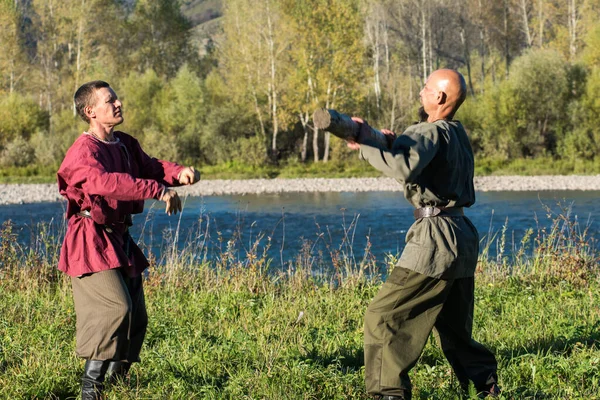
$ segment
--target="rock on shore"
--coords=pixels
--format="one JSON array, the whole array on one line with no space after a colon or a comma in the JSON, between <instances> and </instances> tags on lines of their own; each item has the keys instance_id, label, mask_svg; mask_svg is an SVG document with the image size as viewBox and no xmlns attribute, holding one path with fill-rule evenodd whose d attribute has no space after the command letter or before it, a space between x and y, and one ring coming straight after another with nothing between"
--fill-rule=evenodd
<instances>
[{"instance_id":1,"label":"rock on shore","mask_svg":"<svg viewBox=\"0 0 600 400\"><path fill-rule=\"evenodd\" d=\"M203 196L237 194L253 194L295 192L354 192L377 191L402 191L402 186L390 178L343 178L339 179L317 178L299 178L297 179L261 179L239 180L204 180L193 186L177 188L180 195ZM548 191L577 190L600 191L600 175L586 176L570 175L572 176L487 176L475 178L475 190L480 191ZM0 204L15 204L62 201L56 184L0 184Z\"/></svg>"}]
</instances>

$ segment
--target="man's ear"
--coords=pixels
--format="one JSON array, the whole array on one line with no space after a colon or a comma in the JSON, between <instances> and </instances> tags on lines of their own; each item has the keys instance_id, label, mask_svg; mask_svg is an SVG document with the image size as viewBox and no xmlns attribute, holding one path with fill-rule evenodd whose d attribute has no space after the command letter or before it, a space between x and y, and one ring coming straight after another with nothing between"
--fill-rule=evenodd
<instances>
[{"instance_id":1,"label":"man's ear","mask_svg":"<svg viewBox=\"0 0 600 400\"><path fill-rule=\"evenodd\" d=\"M439 105L444 104L446 103L447 99L447 95L445 92L441 91L439 91L437 97L437 102Z\"/></svg>"},{"instance_id":2,"label":"man's ear","mask_svg":"<svg viewBox=\"0 0 600 400\"><path fill-rule=\"evenodd\" d=\"M95 112L92 107L88 106L84 107L84 112L87 117L91 119L91 118L95 118Z\"/></svg>"}]
</instances>

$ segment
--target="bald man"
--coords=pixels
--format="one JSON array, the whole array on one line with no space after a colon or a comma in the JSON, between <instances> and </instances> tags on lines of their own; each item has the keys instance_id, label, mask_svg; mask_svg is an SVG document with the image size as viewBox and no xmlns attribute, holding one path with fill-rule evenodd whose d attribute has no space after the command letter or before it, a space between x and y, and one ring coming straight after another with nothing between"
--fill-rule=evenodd
<instances>
[{"instance_id":1,"label":"bald man","mask_svg":"<svg viewBox=\"0 0 600 400\"><path fill-rule=\"evenodd\" d=\"M466 133L460 122L453 120L454 115L466 97L466 86L463 76L454 70L442 69L432 73L420 93L422 122L409 127L403 134L396 137L391 131L381 131L388 135L394 135L391 148L382 148L369 140L367 123L358 118L353 119L362 125L357 140L348 142L349 147L360 150L361 157L378 169L403 185L405 198L415 207L415 221L407 233L405 248L397 264L368 308L365 317L365 378L367 392L382 400L411 399L412 389L409 372L420 356L430 334L434 329L439 344L455 373L462 388L467 390L471 381L481 396L497 396L500 392L497 382L497 363L493 354L472 338L474 298L474 278L479 248L478 232L462 210L475 202L473 153Z\"/></svg>"}]
</instances>

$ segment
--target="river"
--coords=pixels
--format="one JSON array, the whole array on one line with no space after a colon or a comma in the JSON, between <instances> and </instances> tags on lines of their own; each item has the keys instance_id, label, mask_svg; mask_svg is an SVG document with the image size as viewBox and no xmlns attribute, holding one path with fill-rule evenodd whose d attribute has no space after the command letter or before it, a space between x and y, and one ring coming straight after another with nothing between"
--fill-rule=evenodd
<instances>
[{"instance_id":1,"label":"river","mask_svg":"<svg viewBox=\"0 0 600 400\"><path fill-rule=\"evenodd\" d=\"M229 245L230 253L237 259L244 259L254 246L257 254L267 253L275 268L285 267L302 255L312 255L327 264L333 251L359 261L365 254L365 248L369 247L369 255L382 263L388 254L397 255L403 249L406 231L413 222L412 209L399 192L296 193L186 197L183 214L169 217L165 214L161 203L148 200L144 214L135 216L132 235L146 251L158 258L183 249L197 259L215 259L225 256ZM553 219L560 214L570 213L570 219L578 221L580 231L587 227L590 238L597 238L600 232L600 191L543 191L539 192L477 192L477 204L465 211L480 232L483 247L489 242L490 254L497 254L501 230L505 230L505 241L503 253L508 255L520 246L520 242L527 228L539 229L550 226ZM44 203L0 206L0 221L12 220L19 242L25 249L41 235L39 231L49 232L59 243L64 227L64 203Z\"/></svg>"}]
</instances>

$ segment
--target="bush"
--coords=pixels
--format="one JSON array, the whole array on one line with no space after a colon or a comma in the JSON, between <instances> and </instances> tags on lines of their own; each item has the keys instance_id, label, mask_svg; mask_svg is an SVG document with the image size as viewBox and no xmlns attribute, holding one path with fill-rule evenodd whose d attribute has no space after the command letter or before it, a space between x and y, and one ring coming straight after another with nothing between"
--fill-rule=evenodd
<instances>
[{"instance_id":1,"label":"bush","mask_svg":"<svg viewBox=\"0 0 600 400\"><path fill-rule=\"evenodd\" d=\"M495 156L509 158L534 157L542 155L546 152L554 153L558 142L569 124L567 112L570 99L569 92L568 65L559 53L549 50L532 50L515 60L512 65L509 79L488 90L478 98L476 104L470 104L462 115L467 115L467 122L473 130L473 138L477 149L482 151L484 156ZM479 124L473 120L474 115L480 120Z\"/></svg>"},{"instance_id":2,"label":"bush","mask_svg":"<svg viewBox=\"0 0 600 400\"><path fill-rule=\"evenodd\" d=\"M144 131L142 146L145 152L152 157L154 157L165 160L176 161L178 160L178 154L177 145L174 139L164 134L158 129L153 126Z\"/></svg>"},{"instance_id":3,"label":"bush","mask_svg":"<svg viewBox=\"0 0 600 400\"><path fill-rule=\"evenodd\" d=\"M49 138L47 133L40 131L33 135L30 141L30 145L33 150L35 158L38 164L49 166L54 166L58 167L65 154L62 148L60 141L54 140L53 138Z\"/></svg>"},{"instance_id":4,"label":"bush","mask_svg":"<svg viewBox=\"0 0 600 400\"><path fill-rule=\"evenodd\" d=\"M0 147L13 140L18 137L27 139L35 132L41 130L48 130L49 124L49 117L48 113L44 111L31 99L16 93L14 93L0 99Z\"/></svg>"},{"instance_id":5,"label":"bush","mask_svg":"<svg viewBox=\"0 0 600 400\"><path fill-rule=\"evenodd\" d=\"M18 136L6 146L2 152L0 158L0 164L4 167L22 167L31 164L35 159L35 151L28 141L20 136Z\"/></svg>"},{"instance_id":6,"label":"bush","mask_svg":"<svg viewBox=\"0 0 600 400\"><path fill-rule=\"evenodd\" d=\"M235 156L234 155L236 161L253 167L257 167L261 166L268 161L266 149L264 141L258 136L254 136L247 138L241 138L235 141L235 143L233 147L237 149Z\"/></svg>"},{"instance_id":7,"label":"bush","mask_svg":"<svg viewBox=\"0 0 600 400\"><path fill-rule=\"evenodd\" d=\"M57 143L60 149L60 152L56 153L59 163L68 149L82 132L88 129L89 125L83 121L80 117L74 114L72 109L66 109L53 113L51 120L51 131L47 139Z\"/></svg>"}]
</instances>

